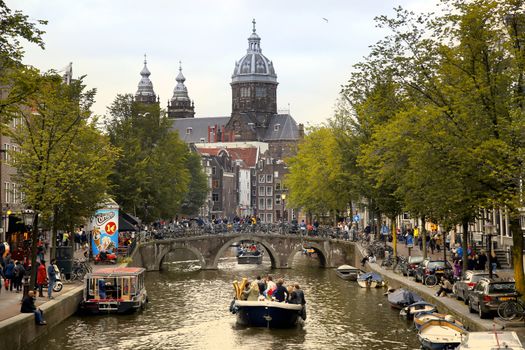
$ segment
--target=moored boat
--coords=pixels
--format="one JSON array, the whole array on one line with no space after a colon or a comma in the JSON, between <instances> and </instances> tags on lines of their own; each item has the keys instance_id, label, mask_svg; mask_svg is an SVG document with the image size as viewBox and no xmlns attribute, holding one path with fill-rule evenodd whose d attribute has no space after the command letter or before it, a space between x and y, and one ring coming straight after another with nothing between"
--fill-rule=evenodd
<instances>
[{"instance_id":1,"label":"moored boat","mask_svg":"<svg viewBox=\"0 0 525 350\"><path fill-rule=\"evenodd\" d=\"M355 267L348 265L340 265L336 270L336 274L341 278L345 280L347 280L356 281L359 274L360 274L361 270Z\"/></svg>"},{"instance_id":2,"label":"moored boat","mask_svg":"<svg viewBox=\"0 0 525 350\"><path fill-rule=\"evenodd\" d=\"M400 309L407 306L419 301L424 300L420 296L410 291L403 289L398 289L388 294L387 300L393 308Z\"/></svg>"},{"instance_id":3,"label":"moored boat","mask_svg":"<svg viewBox=\"0 0 525 350\"><path fill-rule=\"evenodd\" d=\"M146 270L144 268L124 267L113 267L111 268L104 268L94 272L86 274L84 281L84 290L83 299L80 305L80 310L89 313L97 314L102 313L129 313L144 308L148 300L144 282Z\"/></svg>"},{"instance_id":4,"label":"moored boat","mask_svg":"<svg viewBox=\"0 0 525 350\"><path fill-rule=\"evenodd\" d=\"M418 334L418 338L421 344L423 349L432 350L442 350L455 349L460 344L467 333L465 329L452 322L444 320L430 320L421 326Z\"/></svg>"},{"instance_id":5,"label":"moored boat","mask_svg":"<svg viewBox=\"0 0 525 350\"><path fill-rule=\"evenodd\" d=\"M358 285L364 288L375 288L382 287L383 285L383 281L382 277L378 274L369 272L369 273L360 274L357 278Z\"/></svg>"},{"instance_id":6,"label":"moored boat","mask_svg":"<svg viewBox=\"0 0 525 350\"><path fill-rule=\"evenodd\" d=\"M401 310L400 314L405 317L409 320L412 320L416 314L421 313L426 313L437 312L437 308L435 305L428 303L424 301L419 301L417 302L412 304L405 307Z\"/></svg>"},{"instance_id":7,"label":"moored boat","mask_svg":"<svg viewBox=\"0 0 525 350\"><path fill-rule=\"evenodd\" d=\"M454 323L460 327L464 327L464 325L459 321L455 319L452 315L433 312L434 313L427 312L423 312L415 315L413 319L414 325L417 330L419 330L423 324L424 324L429 321L434 320L445 320Z\"/></svg>"},{"instance_id":8,"label":"moored boat","mask_svg":"<svg viewBox=\"0 0 525 350\"><path fill-rule=\"evenodd\" d=\"M505 349L520 350L525 350L516 333L512 331L488 331L486 332L469 332L462 342L457 348L457 350L465 350L469 349L484 350Z\"/></svg>"}]
</instances>

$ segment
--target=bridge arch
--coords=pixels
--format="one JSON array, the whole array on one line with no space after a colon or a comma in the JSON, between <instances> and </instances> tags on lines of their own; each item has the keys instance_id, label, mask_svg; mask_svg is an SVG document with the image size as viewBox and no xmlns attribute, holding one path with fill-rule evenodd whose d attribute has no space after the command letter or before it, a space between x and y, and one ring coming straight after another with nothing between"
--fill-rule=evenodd
<instances>
[{"instance_id":1,"label":"bridge arch","mask_svg":"<svg viewBox=\"0 0 525 350\"><path fill-rule=\"evenodd\" d=\"M281 266L279 255L273 248L272 245L261 237L249 235L244 236L237 236L225 242L219 249L213 260L212 264L209 268L217 269L219 259L224 253L233 243L243 241L249 241L261 244L266 250L271 260L271 264L272 268Z\"/></svg>"},{"instance_id":2,"label":"bridge arch","mask_svg":"<svg viewBox=\"0 0 525 350\"><path fill-rule=\"evenodd\" d=\"M191 252L196 256L200 263L201 269L206 267L206 262L204 257L200 250L190 244L186 242L172 242L171 244L163 246L165 248L159 259L159 264L158 266L160 271L165 257L168 253L178 249L183 250L187 250Z\"/></svg>"},{"instance_id":3,"label":"bridge arch","mask_svg":"<svg viewBox=\"0 0 525 350\"><path fill-rule=\"evenodd\" d=\"M314 249L318 256L320 263L320 267L325 267L330 266L329 260L329 256L323 246L316 242L310 241L304 241L295 245L287 259L291 268L294 256L304 248L309 248Z\"/></svg>"}]
</instances>

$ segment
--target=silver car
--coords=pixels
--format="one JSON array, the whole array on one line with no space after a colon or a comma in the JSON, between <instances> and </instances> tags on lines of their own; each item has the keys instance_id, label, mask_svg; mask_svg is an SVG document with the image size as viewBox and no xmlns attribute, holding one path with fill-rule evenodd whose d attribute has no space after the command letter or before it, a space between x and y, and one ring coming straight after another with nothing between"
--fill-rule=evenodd
<instances>
[{"instance_id":1,"label":"silver car","mask_svg":"<svg viewBox=\"0 0 525 350\"><path fill-rule=\"evenodd\" d=\"M483 278L489 278L489 273L482 271L474 271L468 270L462 278L453 285L453 293L458 300L462 299L466 305L468 302L468 294L474 287L479 280ZM498 274L493 274L493 278L498 278Z\"/></svg>"}]
</instances>

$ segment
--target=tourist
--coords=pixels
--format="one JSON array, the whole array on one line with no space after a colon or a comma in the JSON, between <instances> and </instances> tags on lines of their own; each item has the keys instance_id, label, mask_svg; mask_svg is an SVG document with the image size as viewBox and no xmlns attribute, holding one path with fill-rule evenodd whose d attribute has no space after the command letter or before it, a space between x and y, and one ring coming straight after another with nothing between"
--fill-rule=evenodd
<instances>
[{"instance_id":1,"label":"tourist","mask_svg":"<svg viewBox=\"0 0 525 350\"><path fill-rule=\"evenodd\" d=\"M15 266L14 261L10 260L6 263L6 266L4 274L5 277L4 284L5 289L8 290L12 291L13 289L14 268Z\"/></svg>"},{"instance_id":2,"label":"tourist","mask_svg":"<svg viewBox=\"0 0 525 350\"><path fill-rule=\"evenodd\" d=\"M484 250L481 250L480 254L478 256L476 266L476 270L479 270L484 271L485 269L486 263L488 259L486 254Z\"/></svg>"},{"instance_id":3,"label":"tourist","mask_svg":"<svg viewBox=\"0 0 525 350\"><path fill-rule=\"evenodd\" d=\"M254 281L250 283L247 283L245 291L243 292L244 300L251 301L257 301L259 297L260 290L257 281Z\"/></svg>"},{"instance_id":4,"label":"tourist","mask_svg":"<svg viewBox=\"0 0 525 350\"><path fill-rule=\"evenodd\" d=\"M0 291L1 293L2 280L3 278L5 282L4 269L1 263L0 265Z\"/></svg>"},{"instance_id":5,"label":"tourist","mask_svg":"<svg viewBox=\"0 0 525 350\"><path fill-rule=\"evenodd\" d=\"M285 286L284 285L284 281L281 277L281 279L278 279L277 284L276 282L277 287L273 294L273 295L278 302L283 302L288 299L288 292Z\"/></svg>"},{"instance_id":6,"label":"tourist","mask_svg":"<svg viewBox=\"0 0 525 350\"><path fill-rule=\"evenodd\" d=\"M495 274L497 269L498 261L497 257L494 251L492 251L491 256L491 265L492 273Z\"/></svg>"},{"instance_id":7,"label":"tourist","mask_svg":"<svg viewBox=\"0 0 525 350\"><path fill-rule=\"evenodd\" d=\"M262 295L266 289L266 284L264 280L262 279L260 275L257 275L256 279L257 285L258 283L259 291L260 295Z\"/></svg>"},{"instance_id":8,"label":"tourist","mask_svg":"<svg viewBox=\"0 0 525 350\"><path fill-rule=\"evenodd\" d=\"M39 293L38 297L43 297L43 286L46 284L47 280L47 275L45 265L45 261L41 261L38 266L37 269L37 284Z\"/></svg>"},{"instance_id":9,"label":"tourist","mask_svg":"<svg viewBox=\"0 0 525 350\"><path fill-rule=\"evenodd\" d=\"M305 295L304 297L304 292L300 289L300 285L296 283L294 286L294 292L297 296L297 297L300 302L300 304L304 306L306 304Z\"/></svg>"},{"instance_id":10,"label":"tourist","mask_svg":"<svg viewBox=\"0 0 525 350\"><path fill-rule=\"evenodd\" d=\"M48 283L48 297L49 299L53 299L52 292L53 292L53 288L56 282L56 272L55 268L56 260L52 259L50 264L47 269Z\"/></svg>"},{"instance_id":11,"label":"tourist","mask_svg":"<svg viewBox=\"0 0 525 350\"><path fill-rule=\"evenodd\" d=\"M34 313L35 317L35 320L38 325L45 325L48 323L47 322L43 320L43 311L35 306L35 298L34 291L29 291L27 295L23 298L21 308L21 313Z\"/></svg>"},{"instance_id":12,"label":"tourist","mask_svg":"<svg viewBox=\"0 0 525 350\"><path fill-rule=\"evenodd\" d=\"M270 300L272 296L277 287L277 286L273 280L272 276L268 275L266 278L266 289L264 292L265 298L266 296Z\"/></svg>"},{"instance_id":13,"label":"tourist","mask_svg":"<svg viewBox=\"0 0 525 350\"><path fill-rule=\"evenodd\" d=\"M22 281L26 271L20 261L16 261L15 263L13 281L16 292L20 292L22 289Z\"/></svg>"},{"instance_id":14,"label":"tourist","mask_svg":"<svg viewBox=\"0 0 525 350\"><path fill-rule=\"evenodd\" d=\"M475 270L476 266L476 261L475 257L471 254L468 255L467 265L467 269L473 271L471 270Z\"/></svg>"},{"instance_id":15,"label":"tourist","mask_svg":"<svg viewBox=\"0 0 525 350\"><path fill-rule=\"evenodd\" d=\"M98 284L99 294L99 298L101 299L105 299L107 298L106 293L106 284L104 279L99 279Z\"/></svg>"},{"instance_id":16,"label":"tourist","mask_svg":"<svg viewBox=\"0 0 525 350\"><path fill-rule=\"evenodd\" d=\"M455 280L459 280L461 278L462 270L462 260L458 257L457 256L454 260L453 267L453 271Z\"/></svg>"},{"instance_id":17,"label":"tourist","mask_svg":"<svg viewBox=\"0 0 525 350\"><path fill-rule=\"evenodd\" d=\"M452 293L453 286L449 280L442 276L441 278L440 287L437 293L436 292L436 296L447 296L447 294Z\"/></svg>"}]
</instances>

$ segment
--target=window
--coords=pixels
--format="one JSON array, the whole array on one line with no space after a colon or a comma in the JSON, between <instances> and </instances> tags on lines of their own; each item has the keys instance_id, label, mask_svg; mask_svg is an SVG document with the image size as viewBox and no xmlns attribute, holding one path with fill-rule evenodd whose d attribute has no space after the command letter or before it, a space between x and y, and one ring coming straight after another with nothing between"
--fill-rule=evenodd
<instances>
[{"instance_id":1,"label":"window","mask_svg":"<svg viewBox=\"0 0 525 350\"><path fill-rule=\"evenodd\" d=\"M18 203L17 186L16 184L12 184L13 197L12 200L13 198L13 203L16 204Z\"/></svg>"},{"instance_id":2,"label":"window","mask_svg":"<svg viewBox=\"0 0 525 350\"><path fill-rule=\"evenodd\" d=\"M10 184L7 182L4 183L5 198L5 202L6 204L10 203Z\"/></svg>"},{"instance_id":3,"label":"window","mask_svg":"<svg viewBox=\"0 0 525 350\"><path fill-rule=\"evenodd\" d=\"M252 196L256 196L256 191L254 188L252 191Z\"/></svg>"},{"instance_id":4,"label":"window","mask_svg":"<svg viewBox=\"0 0 525 350\"><path fill-rule=\"evenodd\" d=\"M275 185L275 189L278 191L281 190L281 183L280 181L276 181Z\"/></svg>"},{"instance_id":5,"label":"window","mask_svg":"<svg viewBox=\"0 0 525 350\"><path fill-rule=\"evenodd\" d=\"M256 175L256 170L255 169L251 169L251 175L254 176Z\"/></svg>"},{"instance_id":6,"label":"window","mask_svg":"<svg viewBox=\"0 0 525 350\"><path fill-rule=\"evenodd\" d=\"M246 87L242 87L240 90L240 96L241 98L246 97L250 97L250 88Z\"/></svg>"},{"instance_id":7,"label":"window","mask_svg":"<svg viewBox=\"0 0 525 350\"><path fill-rule=\"evenodd\" d=\"M188 135L192 134L192 127L188 127L187 129L186 127L186 134Z\"/></svg>"},{"instance_id":8,"label":"window","mask_svg":"<svg viewBox=\"0 0 525 350\"><path fill-rule=\"evenodd\" d=\"M205 142L205 138L200 138L200 142L203 143Z\"/></svg>"},{"instance_id":9,"label":"window","mask_svg":"<svg viewBox=\"0 0 525 350\"><path fill-rule=\"evenodd\" d=\"M280 124L275 124L274 127L274 131L279 131L280 127Z\"/></svg>"},{"instance_id":10,"label":"window","mask_svg":"<svg viewBox=\"0 0 525 350\"><path fill-rule=\"evenodd\" d=\"M265 183L265 176L266 175L263 174L259 175L259 183Z\"/></svg>"},{"instance_id":11,"label":"window","mask_svg":"<svg viewBox=\"0 0 525 350\"><path fill-rule=\"evenodd\" d=\"M212 175L216 175L216 168L214 165L212 168Z\"/></svg>"},{"instance_id":12,"label":"window","mask_svg":"<svg viewBox=\"0 0 525 350\"><path fill-rule=\"evenodd\" d=\"M271 174L267 174L266 177L266 182L268 183L272 183L273 180L273 176Z\"/></svg>"},{"instance_id":13,"label":"window","mask_svg":"<svg viewBox=\"0 0 525 350\"><path fill-rule=\"evenodd\" d=\"M275 197L275 203L276 205L280 205L281 203L281 196L280 194L276 194Z\"/></svg>"},{"instance_id":14,"label":"window","mask_svg":"<svg viewBox=\"0 0 525 350\"><path fill-rule=\"evenodd\" d=\"M212 196L212 201L214 202L218 202L219 200L219 195L217 193L213 193Z\"/></svg>"},{"instance_id":15,"label":"window","mask_svg":"<svg viewBox=\"0 0 525 350\"><path fill-rule=\"evenodd\" d=\"M272 213L267 213L266 217L267 219L267 223L272 223L273 221L273 217Z\"/></svg>"},{"instance_id":16,"label":"window","mask_svg":"<svg viewBox=\"0 0 525 350\"><path fill-rule=\"evenodd\" d=\"M265 188L264 186L260 186L259 189L259 196L264 196L265 194Z\"/></svg>"},{"instance_id":17,"label":"window","mask_svg":"<svg viewBox=\"0 0 525 350\"><path fill-rule=\"evenodd\" d=\"M264 210L265 208L265 199L263 198L259 198L259 204L258 209L260 210Z\"/></svg>"},{"instance_id":18,"label":"window","mask_svg":"<svg viewBox=\"0 0 525 350\"><path fill-rule=\"evenodd\" d=\"M219 181L217 180L212 180L212 188L219 188Z\"/></svg>"},{"instance_id":19,"label":"window","mask_svg":"<svg viewBox=\"0 0 525 350\"><path fill-rule=\"evenodd\" d=\"M266 201L266 209L268 210L272 210L273 208L273 198L267 198Z\"/></svg>"},{"instance_id":20,"label":"window","mask_svg":"<svg viewBox=\"0 0 525 350\"><path fill-rule=\"evenodd\" d=\"M256 97L266 97L266 89L262 87L256 87Z\"/></svg>"},{"instance_id":21,"label":"window","mask_svg":"<svg viewBox=\"0 0 525 350\"><path fill-rule=\"evenodd\" d=\"M278 171L274 171L274 178L278 178L279 176L279 172Z\"/></svg>"},{"instance_id":22,"label":"window","mask_svg":"<svg viewBox=\"0 0 525 350\"><path fill-rule=\"evenodd\" d=\"M270 186L266 186L266 196L272 196L273 194L273 188Z\"/></svg>"}]
</instances>

